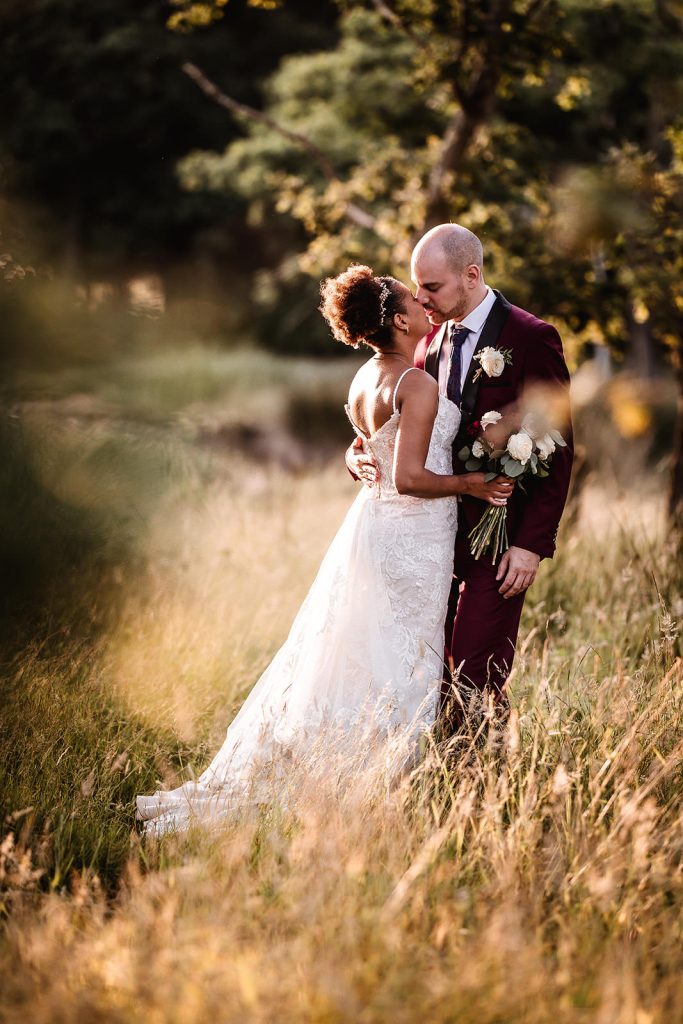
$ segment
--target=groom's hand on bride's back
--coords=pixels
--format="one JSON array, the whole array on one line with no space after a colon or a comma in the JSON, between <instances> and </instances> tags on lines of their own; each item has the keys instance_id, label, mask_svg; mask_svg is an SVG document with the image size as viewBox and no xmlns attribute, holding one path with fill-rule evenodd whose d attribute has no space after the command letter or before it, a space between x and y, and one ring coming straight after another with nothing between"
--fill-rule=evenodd
<instances>
[{"instance_id":1,"label":"groom's hand on bride's back","mask_svg":"<svg viewBox=\"0 0 683 1024\"><path fill-rule=\"evenodd\" d=\"M379 470L373 457L364 451L362 439L358 436L353 443L347 450L345 455L345 459L347 467L353 476L370 486L372 486L379 481Z\"/></svg>"}]
</instances>

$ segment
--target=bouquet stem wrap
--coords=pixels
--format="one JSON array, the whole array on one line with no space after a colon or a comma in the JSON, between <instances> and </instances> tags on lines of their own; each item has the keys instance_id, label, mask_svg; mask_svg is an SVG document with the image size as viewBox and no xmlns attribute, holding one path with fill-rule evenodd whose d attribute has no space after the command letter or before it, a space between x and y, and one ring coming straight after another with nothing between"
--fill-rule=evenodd
<instances>
[{"instance_id":1,"label":"bouquet stem wrap","mask_svg":"<svg viewBox=\"0 0 683 1024\"><path fill-rule=\"evenodd\" d=\"M503 506L489 506L477 524L469 533L470 549L474 558L478 560L483 554L490 550L492 564L495 564L498 559L509 546L506 523L507 509Z\"/></svg>"}]
</instances>

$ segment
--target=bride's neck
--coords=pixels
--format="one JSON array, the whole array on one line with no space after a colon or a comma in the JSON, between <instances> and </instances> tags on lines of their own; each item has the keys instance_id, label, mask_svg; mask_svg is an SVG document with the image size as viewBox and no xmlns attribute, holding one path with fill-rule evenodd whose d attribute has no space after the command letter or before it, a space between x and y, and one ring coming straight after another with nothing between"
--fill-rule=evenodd
<instances>
[{"instance_id":1,"label":"bride's neck","mask_svg":"<svg viewBox=\"0 0 683 1024\"><path fill-rule=\"evenodd\" d=\"M415 342L404 334L397 335L395 331L391 344L385 348L377 350L375 357L378 361L397 362L402 359L407 365L412 365L414 360Z\"/></svg>"}]
</instances>

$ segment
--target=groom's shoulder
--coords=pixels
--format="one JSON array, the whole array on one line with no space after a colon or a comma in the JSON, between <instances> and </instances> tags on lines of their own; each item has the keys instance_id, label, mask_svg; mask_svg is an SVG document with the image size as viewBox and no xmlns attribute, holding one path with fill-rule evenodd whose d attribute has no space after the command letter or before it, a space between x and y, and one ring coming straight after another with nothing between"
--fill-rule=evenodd
<instances>
[{"instance_id":1,"label":"groom's shoulder","mask_svg":"<svg viewBox=\"0 0 683 1024\"><path fill-rule=\"evenodd\" d=\"M561 337L556 327L520 307L511 305L507 320L499 342L500 347L510 347L522 356L522 366L526 366L526 371L552 376L564 381L568 380L568 371L565 359Z\"/></svg>"},{"instance_id":2,"label":"groom's shoulder","mask_svg":"<svg viewBox=\"0 0 683 1024\"><path fill-rule=\"evenodd\" d=\"M561 339L556 327L523 308L511 304L502 335L501 341L517 346L534 348L539 345L549 345L562 351Z\"/></svg>"},{"instance_id":3,"label":"groom's shoulder","mask_svg":"<svg viewBox=\"0 0 683 1024\"><path fill-rule=\"evenodd\" d=\"M536 335L541 333L556 332L556 327L536 316L532 313L511 303L507 326L512 327L523 333L527 333L532 335Z\"/></svg>"}]
</instances>

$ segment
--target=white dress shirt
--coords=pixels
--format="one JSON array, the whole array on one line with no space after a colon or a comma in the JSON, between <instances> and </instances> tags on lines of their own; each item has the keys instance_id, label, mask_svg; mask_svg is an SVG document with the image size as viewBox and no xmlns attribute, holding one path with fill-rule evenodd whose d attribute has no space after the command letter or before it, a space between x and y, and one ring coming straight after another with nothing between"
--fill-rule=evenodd
<instances>
[{"instance_id":1,"label":"white dress shirt","mask_svg":"<svg viewBox=\"0 0 683 1024\"><path fill-rule=\"evenodd\" d=\"M464 387L465 381L470 368L471 361L485 322L496 300L496 294L487 286L485 298L460 322L456 321L447 321L442 328L445 332L441 346L438 371L438 383L440 393L447 395L448 369L451 349L450 332L452 326L465 327L471 331L462 346L461 355L461 392Z\"/></svg>"}]
</instances>

